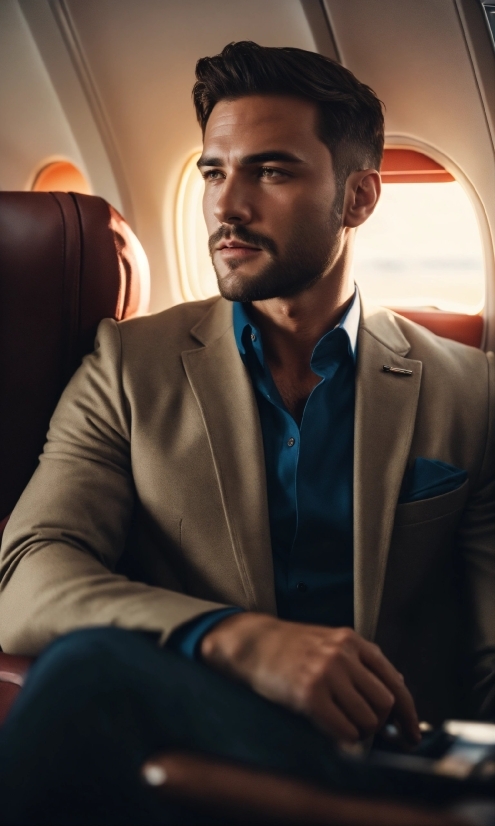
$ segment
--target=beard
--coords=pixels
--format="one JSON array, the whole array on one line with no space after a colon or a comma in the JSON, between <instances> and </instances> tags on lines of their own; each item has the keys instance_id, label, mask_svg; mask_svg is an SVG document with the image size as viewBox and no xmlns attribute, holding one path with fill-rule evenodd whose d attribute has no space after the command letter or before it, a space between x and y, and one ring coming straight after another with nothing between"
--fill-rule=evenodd
<instances>
[{"instance_id":1,"label":"beard","mask_svg":"<svg viewBox=\"0 0 495 826\"><path fill-rule=\"evenodd\" d=\"M331 264L338 246L342 223L341 198L337 196L332 206L328 220L317 225L313 222L307 222L295 232L289 240L285 252L281 255L273 239L250 230L243 225L223 224L209 239L209 248L218 283L220 294L226 299L243 303L266 300L273 298L287 298L292 297L306 290L321 279ZM247 276L237 272L243 265L244 261L234 261L226 262L228 273L221 276L213 260L213 255L216 245L225 238L236 240L255 246L268 253L270 259L256 274Z\"/></svg>"}]
</instances>

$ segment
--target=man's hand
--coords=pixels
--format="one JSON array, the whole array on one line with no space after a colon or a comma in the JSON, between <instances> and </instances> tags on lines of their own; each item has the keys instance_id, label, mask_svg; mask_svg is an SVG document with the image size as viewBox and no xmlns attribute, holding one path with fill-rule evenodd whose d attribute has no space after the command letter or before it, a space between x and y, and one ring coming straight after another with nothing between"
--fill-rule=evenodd
<instances>
[{"instance_id":1,"label":"man's hand","mask_svg":"<svg viewBox=\"0 0 495 826\"><path fill-rule=\"evenodd\" d=\"M401 674L394 668L376 645L366 641L350 628L332 628L288 622L253 612L231 616L219 623L202 641L201 652L204 661L222 672L245 682L260 695L306 715L319 727L336 739L354 742L377 732L392 714L406 739L413 743L419 742L420 734L414 702Z\"/></svg>"}]
</instances>

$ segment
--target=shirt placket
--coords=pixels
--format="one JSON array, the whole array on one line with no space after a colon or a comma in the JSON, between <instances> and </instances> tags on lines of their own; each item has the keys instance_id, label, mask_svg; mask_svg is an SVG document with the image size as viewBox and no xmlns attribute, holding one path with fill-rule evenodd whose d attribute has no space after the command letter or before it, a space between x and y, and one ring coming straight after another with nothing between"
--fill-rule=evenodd
<instances>
[{"instance_id":1,"label":"shirt placket","mask_svg":"<svg viewBox=\"0 0 495 826\"><path fill-rule=\"evenodd\" d=\"M325 379L322 375L322 379L312 390L306 402L299 428L291 416L291 420L298 432L297 445L297 460L295 468L294 488L295 492L295 531L290 551L287 569L288 591L289 602L291 609L295 600L299 600L309 589L304 577L304 566L300 546L300 513L301 507L298 480L298 475L302 445L303 431L305 425L311 418L311 412Z\"/></svg>"}]
</instances>

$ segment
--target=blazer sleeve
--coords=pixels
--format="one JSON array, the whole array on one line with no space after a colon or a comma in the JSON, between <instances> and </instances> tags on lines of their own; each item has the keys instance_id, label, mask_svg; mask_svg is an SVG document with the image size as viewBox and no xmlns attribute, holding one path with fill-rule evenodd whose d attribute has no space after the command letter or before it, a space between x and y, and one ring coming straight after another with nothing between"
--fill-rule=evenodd
<instances>
[{"instance_id":1,"label":"blazer sleeve","mask_svg":"<svg viewBox=\"0 0 495 826\"><path fill-rule=\"evenodd\" d=\"M461 522L459 534L460 549L463 562L463 574L465 582L469 622L466 630L468 634L472 668L468 678L471 698L470 712L474 717L495 721L495 382L494 353L488 353L488 387L486 440L484 457L480 475Z\"/></svg>"},{"instance_id":2,"label":"blazer sleeve","mask_svg":"<svg viewBox=\"0 0 495 826\"><path fill-rule=\"evenodd\" d=\"M0 554L0 647L7 652L35 656L55 638L69 631L84 627L110 625L156 633L163 643L175 628L199 615L225 606L131 580L117 573L116 566L123 552L130 525L135 496L132 474L130 444L131 414L122 386L120 333L115 322L107 319L100 324L94 353L87 357L65 390L52 418L46 444L37 469L15 508L4 533Z\"/></svg>"}]
</instances>

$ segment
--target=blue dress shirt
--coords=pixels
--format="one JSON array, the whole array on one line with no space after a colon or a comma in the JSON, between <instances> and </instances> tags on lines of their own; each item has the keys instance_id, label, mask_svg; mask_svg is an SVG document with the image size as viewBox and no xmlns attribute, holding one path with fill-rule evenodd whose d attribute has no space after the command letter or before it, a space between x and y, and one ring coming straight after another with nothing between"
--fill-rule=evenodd
<instances>
[{"instance_id":1,"label":"blue dress shirt","mask_svg":"<svg viewBox=\"0 0 495 826\"><path fill-rule=\"evenodd\" d=\"M321 379L308 397L299 427L285 407L264 359L261 333L249 317L245 306L239 303L233 305L234 332L240 355L250 374L258 405L263 438L276 597L279 618L331 626L353 626L353 449L356 345L360 314L358 290L340 323L322 337L315 347L311 359L311 368ZM194 656L203 635L222 619L240 609L230 608L208 613L182 626L171 636L169 644L187 656Z\"/></svg>"}]
</instances>

